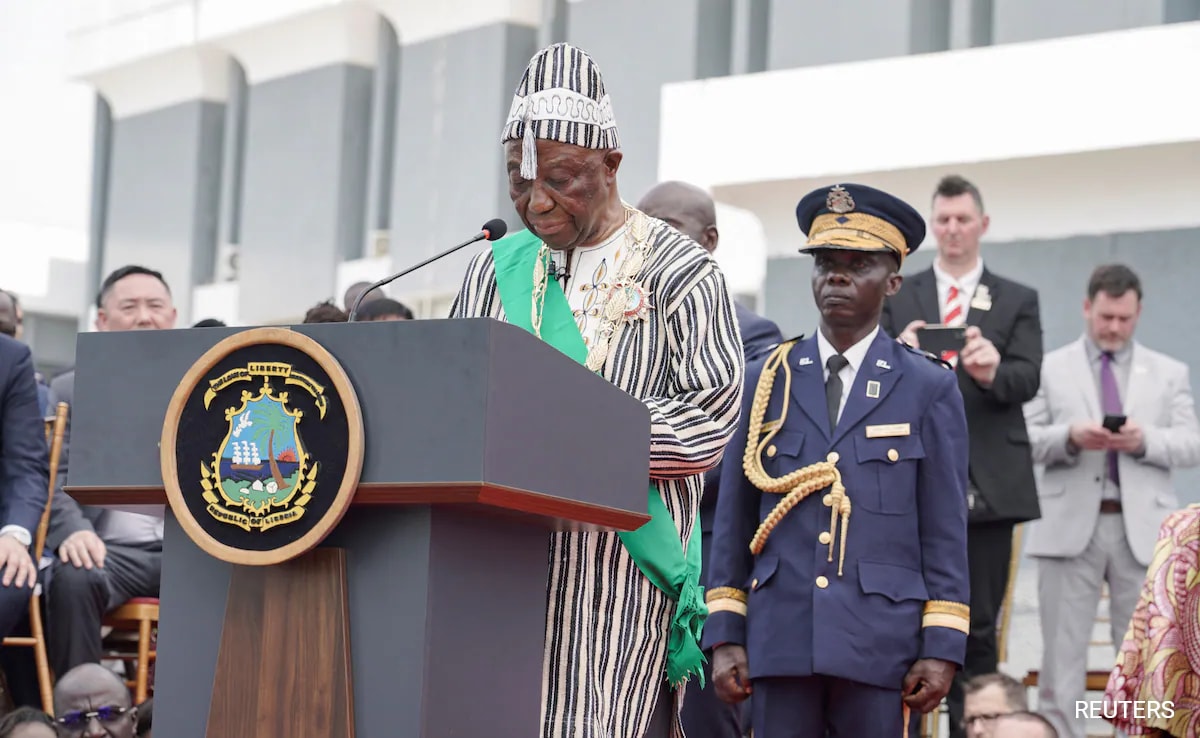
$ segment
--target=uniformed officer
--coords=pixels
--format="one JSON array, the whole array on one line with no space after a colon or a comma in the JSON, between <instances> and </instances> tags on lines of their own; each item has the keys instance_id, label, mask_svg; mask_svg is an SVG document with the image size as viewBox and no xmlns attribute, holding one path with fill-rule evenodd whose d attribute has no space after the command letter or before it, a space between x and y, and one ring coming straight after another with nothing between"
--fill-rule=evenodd
<instances>
[{"instance_id":1,"label":"uniformed officer","mask_svg":"<svg viewBox=\"0 0 1200 738\"><path fill-rule=\"evenodd\" d=\"M741 425L728 446L716 516L704 648L713 648L713 678L721 699L736 703L752 693L754 734L765 738L882 737L901 736L942 701L963 658L969 624L966 534L967 432L962 400L954 373L935 357L891 340L878 326L883 300L900 289L902 260L924 240L925 224L915 209L891 195L866 186L847 184L812 192L798 203L797 219L808 240L801 251L814 255L812 289L821 317L816 337L786 342L764 359L748 364Z\"/></svg>"}]
</instances>

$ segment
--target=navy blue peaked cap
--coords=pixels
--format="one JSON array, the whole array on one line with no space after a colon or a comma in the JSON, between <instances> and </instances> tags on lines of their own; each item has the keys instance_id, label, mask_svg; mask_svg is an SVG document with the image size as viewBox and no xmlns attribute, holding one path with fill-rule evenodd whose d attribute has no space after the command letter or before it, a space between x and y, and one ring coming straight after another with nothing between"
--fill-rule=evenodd
<instances>
[{"instance_id":1,"label":"navy blue peaked cap","mask_svg":"<svg viewBox=\"0 0 1200 738\"><path fill-rule=\"evenodd\" d=\"M918 248L925 238L926 226L922 217L913 207L893 195L865 185L845 184L814 190L801 199L796 209L799 228L809 238L800 251L804 253L820 249L836 249L895 253L901 264L906 257Z\"/></svg>"}]
</instances>

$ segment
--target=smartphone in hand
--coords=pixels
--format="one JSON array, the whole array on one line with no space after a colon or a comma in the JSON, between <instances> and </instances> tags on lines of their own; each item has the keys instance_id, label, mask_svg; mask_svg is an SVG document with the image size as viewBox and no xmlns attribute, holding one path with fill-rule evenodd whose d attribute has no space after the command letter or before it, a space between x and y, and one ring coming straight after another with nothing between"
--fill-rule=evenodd
<instances>
[{"instance_id":1,"label":"smartphone in hand","mask_svg":"<svg viewBox=\"0 0 1200 738\"><path fill-rule=\"evenodd\" d=\"M1103 427L1113 433L1119 432L1121 427L1126 423L1127 418L1123 415L1113 415L1109 414L1104 416L1102 423Z\"/></svg>"},{"instance_id":2,"label":"smartphone in hand","mask_svg":"<svg viewBox=\"0 0 1200 738\"><path fill-rule=\"evenodd\" d=\"M966 326L949 326L938 324L922 326L916 330L917 339L921 349L939 356L945 351L960 352L966 344Z\"/></svg>"}]
</instances>

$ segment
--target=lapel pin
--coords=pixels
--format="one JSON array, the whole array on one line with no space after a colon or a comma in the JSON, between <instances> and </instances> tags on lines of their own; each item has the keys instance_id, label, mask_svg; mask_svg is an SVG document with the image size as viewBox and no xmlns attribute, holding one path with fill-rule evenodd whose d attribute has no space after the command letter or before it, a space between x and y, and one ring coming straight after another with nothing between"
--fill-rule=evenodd
<instances>
[{"instance_id":1,"label":"lapel pin","mask_svg":"<svg viewBox=\"0 0 1200 738\"><path fill-rule=\"evenodd\" d=\"M809 357L801 357L798 362L798 366L808 366L813 364L813 360Z\"/></svg>"},{"instance_id":2,"label":"lapel pin","mask_svg":"<svg viewBox=\"0 0 1200 738\"><path fill-rule=\"evenodd\" d=\"M990 310L992 303L988 286L980 283L977 288L970 303L970 308L985 311Z\"/></svg>"},{"instance_id":3,"label":"lapel pin","mask_svg":"<svg viewBox=\"0 0 1200 738\"><path fill-rule=\"evenodd\" d=\"M878 359L876 362L876 367L887 370L890 370L891 368L890 364L886 361L882 359Z\"/></svg>"},{"instance_id":4,"label":"lapel pin","mask_svg":"<svg viewBox=\"0 0 1200 738\"><path fill-rule=\"evenodd\" d=\"M880 395L880 383L876 380L868 380L866 388L866 394L868 398L877 399Z\"/></svg>"}]
</instances>

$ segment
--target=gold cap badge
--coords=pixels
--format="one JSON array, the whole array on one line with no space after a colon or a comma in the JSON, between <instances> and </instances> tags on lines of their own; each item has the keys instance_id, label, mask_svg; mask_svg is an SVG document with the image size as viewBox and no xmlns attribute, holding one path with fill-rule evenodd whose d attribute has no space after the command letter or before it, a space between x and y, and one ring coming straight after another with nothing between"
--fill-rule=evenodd
<instances>
[{"instance_id":1,"label":"gold cap badge","mask_svg":"<svg viewBox=\"0 0 1200 738\"><path fill-rule=\"evenodd\" d=\"M841 185L836 185L830 191L827 196L826 203L827 209L834 213L842 214L852 212L855 207L855 203L849 192L844 189Z\"/></svg>"}]
</instances>

